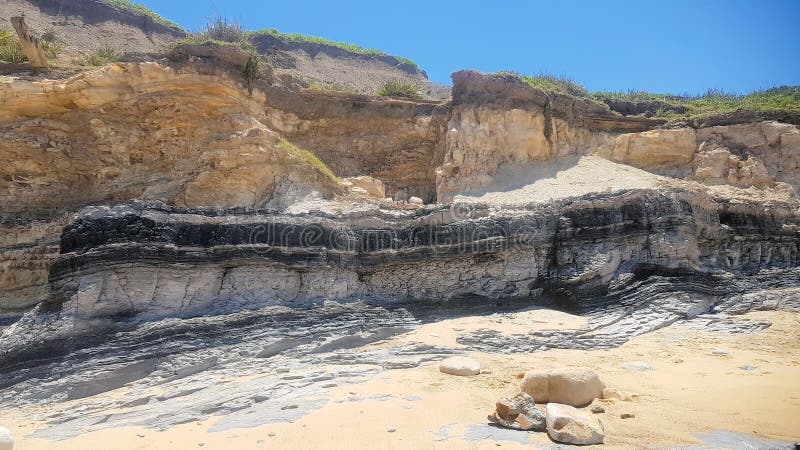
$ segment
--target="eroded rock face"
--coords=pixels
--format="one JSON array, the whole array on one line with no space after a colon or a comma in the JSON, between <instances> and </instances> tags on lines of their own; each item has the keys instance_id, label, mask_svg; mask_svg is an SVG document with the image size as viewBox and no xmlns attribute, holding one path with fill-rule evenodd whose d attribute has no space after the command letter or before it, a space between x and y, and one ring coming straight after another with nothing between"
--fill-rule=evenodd
<instances>
[{"instance_id":1,"label":"eroded rock face","mask_svg":"<svg viewBox=\"0 0 800 450\"><path fill-rule=\"evenodd\" d=\"M280 136L264 125L263 96L255 91L251 97L238 80L222 71L208 73L185 66L178 69L154 63L127 63L111 65L64 81L31 82L6 77L0 88L3 145L0 149L0 201L3 214L32 214L38 211L64 210L99 201L118 201L136 198L156 199L179 205L232 206L261 206L270 200L275 189L282 183L307 186L329 194L333 192L333 183L307 162L278 146Z\"/></svg>"},{"instance_id":2,"label":"eroded rock face","mask_svg":"<svg viewBox=\"0 0 800 450\"><path fill-rule=\"evenodd\" d=\"M441 157L445 122L450 108L431 101L416 101L312 90L297 92L275 87L269 90L266 124L297 144L312 151L338 175L344 177L369 176L381 180L385 186L385 194L390 197L399 191L422 198L429 203L436 202L435 176L434 171Z\"/></svg>"},{"instance_id":3,"label":"eroded rock face","mask_svg":"<svg viewBox=\"0 0 800 450\"><path fill-rule=\"evenodd\" d=\"M196 206L259 206L281 204L286 191L312 193L330 197L340 186L305 157L280 145L280 136L265 125L264 96L257 90L249 95L238 74L197 62L174 68L157 63L117 63L65 80L31 81L8 77L0 78L0 119L0 214L3 218L4 238L0 240L0 264L6 269L0 277L0 311L22 308L35 302L53 254L53 246L69 214L88 204L143 199L155 199L177 205Z\"/></svg>"},{"instance_id":4,"label":"eroded rock face","mask_svg":"<svg viewBox=\"0 0 800 450\"><path fill-rule=\"evenodd\" d=\"M505 180L513 178L512 186L533 183L537 176L532 175L526 179L514 171L520 167L536 167L548 162L556 163L575 156L595 155L656 174L679 179L694 180L711 185L729 185L739 188L774 187L776 183L786 183L796 190L800 188L797 151L799 129L792 114L753 114L740 120L716 121L708 119L709 124L691 122L663 129L641 130L660 126L659 122L620 116L591 101L533 89L513 77L481 74L471 71L454 73L452 112L444 136L444 154L436 179L438 202L451 202L457 194L478 195L496 188ZM773 121L785 117L791 124Z\"/></svg>"}]
</instances>

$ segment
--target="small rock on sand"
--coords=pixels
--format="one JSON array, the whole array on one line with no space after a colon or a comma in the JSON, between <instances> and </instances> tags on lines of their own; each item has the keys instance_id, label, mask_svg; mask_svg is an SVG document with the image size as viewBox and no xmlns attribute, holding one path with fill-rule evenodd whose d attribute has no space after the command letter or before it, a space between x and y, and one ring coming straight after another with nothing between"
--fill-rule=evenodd
<instances>
[{"instance_id":1,"label":"small rock on sand","mask_svg":"<svg viewBox=\"0 0 800 450\"><path fill-rule=\"evenodd\" d=\"M13 438L11 431L3 427L0 427L0 450L12 450L14 445Z\"/></svg>"},{"instance_id":2,"label":"small rock on sand","mask_svg":"<svg viewBox=\"0 0 800 450\"><path fill-rule=\"evenodd\" d=\"M494 413L488 416L488 420L493 423L509 428L523 430L544 431L546 428L545 415L536 407L534 399L528 394L522 392L513 397L503 397L496 402L496 408Z\"/></svg>"},{"instance_id":3,"label":"small rock on sand","mask_svg":"<svg viewBox=\"0 0 800 450\"><path fill-rule=\"evenodd\" d=\"M595 414L605 413L605 408L599 405L598 405L591 407L591 412Z\"/></svg>"},{"instance_id":4,"label":"small rock on sand","mask_svg":"<svg viewBox=\"0 0 800 450\"><path fill-rule=\"evenodd\" d=\"M551 402L577 406L587 405L602 394L605 385L594 370L586 367L567 367L555 369L530 371L525 374L521 386L521 391L525 392L541 402Z\"/></svg>"},{"instance_id":5,"label":"small rock on sand","mask_svg":"<svg viewBox=\"0 0 800 450\"><path fill-rule=\"evenodd\" d=\"M481 370L480 363L474 359L462 356L456 356L444 360L440 363L439 368L440 372L453 375L462 376L478 375Z\"/></svg>"},{"instance_id":6,"label":"small rock on sand","mask_svg":"<svg viewBox=\"0 0 800 450\"><path fill-rule=\"evenodd\" d=\"M620 415L620 418L623 419L635 418L635 415L633 414L628 413L624 413Z\"/></svg>"},{"instance_id":7,"label":"small rock on sand","mask_svg":"<svg viewBox=\"0 0 800 450\"><path fill-rule=\"evenodd\" d=\"M604 430L602 424L597 417L588 414L576 408L566 405L554 403L547 403L546 419L547 431L550 438L557 442L579 445L601 444L604 440Z\"/></svg>"}]
</instances>

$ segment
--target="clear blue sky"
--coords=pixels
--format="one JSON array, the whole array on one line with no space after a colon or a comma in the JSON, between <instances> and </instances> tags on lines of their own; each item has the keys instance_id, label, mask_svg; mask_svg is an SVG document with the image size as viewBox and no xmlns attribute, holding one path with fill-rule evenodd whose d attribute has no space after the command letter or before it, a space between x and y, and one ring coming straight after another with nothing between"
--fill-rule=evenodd
<instances>
[{"instance_id":1,"label":"clear blue sky","mask_svg":"<svg viewBox=\"0 0 800 450\"><path fill-rule=\"evenodd\" d=\"M779 0L557 1L474 1L400 0L391 2L331 0L324 1L212 0L137 0L190 30L197 30L216 15L242 22L248 29L277 28L282 31L310 34L378 49L415 60L434 81L450 84L449 73L467 67L489 72L506 69L524 73L546 72L572 77L591 90L645 89L657 92L700 93L711 87L740 93L775 85L800 85L800 0Z\"/></svg>"}]
</instances>

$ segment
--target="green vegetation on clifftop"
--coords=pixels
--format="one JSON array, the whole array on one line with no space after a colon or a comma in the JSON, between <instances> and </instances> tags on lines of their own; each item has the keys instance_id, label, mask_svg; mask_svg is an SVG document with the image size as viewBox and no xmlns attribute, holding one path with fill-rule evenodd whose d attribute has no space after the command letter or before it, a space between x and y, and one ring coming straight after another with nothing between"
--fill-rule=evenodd
<instances>
[{"instance_id":1,"label":"green vegetation on clifftop","mask_svg":"<svg viewBox=\"0 0 800 450\"><path fill-rule=\"evenodd\" d=\"M404 63L417 67L417 64L412 60L407 58L390 55L380 50L376 49L362 47L354 44L330 40L322 37L307 35L296 33L285 33L273 28L269 28L251 32L254 36L263 35L268 35L280 38L288 41L299 42L313 43L331 46L353 53L369 55L387 56L391 56Z\"/></svg>"},{"instance_id":2,"label":"green vegetation on clifftop","mask_svg":"<svg viewBox=\"0 0 800 450\"><path fill-rule=\"evenodd\" d=\"M687 112L683 114L662 110L656 115L660 117L674 118L730 111L741 109L768 110L775 109L800 109L800 86L779 86L740 95L711 89L701 95L680 95L652 93L645 91L613 92L595 92L591 95L601 101L605 99L616 100L625 100L635 102L649 102L656 101L687 108Z\"/></svg>"},{"instance_id":3,"label":"green vegetation on clifftop","mask_svg":"<svg viewBox=\"0 0 800 450\"><path fill-rule=\"evenodd\" d=\"M152 19L156 23L158 23L167 27L173 28L185 31L180 25L161 16L154 11L141 4L133 2L129 0L101 0L102 2L121 10L136 14L144 15Z\"/></svg>"},{"instance_id":4,"label":"green vegetation on clifftop","mask_svg":"<svg viewBox=\"0 0 800 450\"><path fill-rule=\"evenodd\" d=\"M633 102L659 102L686 109L684 114L666 109L659 109L654 116L670 119L745 109L760 110L785 109L800 109L800 86L781 86L739 95L711 89L700 95L681 95L653 93L646 91L608 92L602 91L590 92L581 84L571 78L549 74L523 75L508 71L501 71L498 75L515 76L530 86L546 91L563 93L591 100L604 105L606 101L621 100Z\"/></svg>"}]
</instances>

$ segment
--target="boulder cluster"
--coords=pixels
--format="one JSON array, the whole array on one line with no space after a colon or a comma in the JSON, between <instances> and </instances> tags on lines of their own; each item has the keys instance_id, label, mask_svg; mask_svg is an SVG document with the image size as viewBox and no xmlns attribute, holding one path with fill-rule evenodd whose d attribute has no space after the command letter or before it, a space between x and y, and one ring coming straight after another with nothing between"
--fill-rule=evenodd
<instances>
[{"instance_id":1,"label":"boulder cluster","mask_svg":"<svg viewBox=\"0 0 800 450\"><path fill-rule=\"evenodd\" d=\"M489 422L497 426L524 431L539 432L546 431L552 440L561 443L577 445L600 444L604 442L605 434L603 425L597 414L605 413L605 408L599 405L588 408L596 398L609 398L630 400L630 396L615 388L608 388L593 369L585 367L564 367L553 369L544 369L529 371L524 374L520 388L520 392L512 396L504 396L497 400L494 412L488 416ZM443 361L438 368L441 372L453 375L466 376L481 374L480 362L460 355ZM537 406L537 401L544 406L544 412Z\"/></svg>"}]
</instances>

